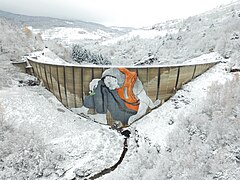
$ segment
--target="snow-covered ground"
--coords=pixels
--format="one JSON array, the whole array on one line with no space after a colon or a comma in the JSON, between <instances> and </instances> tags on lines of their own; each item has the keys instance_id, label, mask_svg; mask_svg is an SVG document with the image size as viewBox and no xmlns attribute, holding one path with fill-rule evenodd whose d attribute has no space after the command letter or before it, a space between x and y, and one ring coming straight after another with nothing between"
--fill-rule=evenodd
<instances>
[{"instance_id":1,"label":"snow-covered ground","mask_svg":"<svg viewBox=\"0 0 240 180\"><path fill-rule=\"evenodd\" d=\"M70 64L58 56L53 52L49 49L48 48L44 48L43 50L30 53L25 57L29 57L34 58L35 61L44 63L55 64L67 65Z\"/></svg>"},{"instance_id":2,"label":"snow-covered ground","mask_svg":"<svg viewBox=\"0 0 240 180\"><path fill-rule=\"evenodd\" d=\"M102 30L98 29L94 31L91 32L86 30L82 28L61 27L57 27L50 29L48 29L44 31L40 29L35 29L31 27L28 28L31 29L33 33L37 34L40 33L43 39L46 40L59 40L67 44L71 44L80 42L81 41L91 41L89 40L98 41L96 40L101 41L107 40L117 35L113 33L108 33Z\"/></svg>"},{"instance_id":3,"label":"snow-covered ground","mask_svg":"<svg viewBox=\"0 0 240 180\"><path fill-rule=\"evenodd\" d=\"M153 39L158 36L165 36L165 35L170 33L171 34L177 33L177 31L175 30L169 31L165 30L161 31L155 30L148 30L140 29L138 30L134 30L125 35L115 38L108 40L105 41L100 44L104 45L108 45L115 44L120 41L130 41L135 38L138 37L144 39Z\"/></svg>"},{"instance_id":4,"label":"snow-covered ground","mask_svg":"<svg viewBox=\"0 0 240 180\"><path fill-rule=\"evenodd\" d=\"M39 17L40 19L33 18L35 17L18 15L6 12L1 13L8 18L7 19L14 21L16 23L17 18L22 20L20 21L25 21L25 23L30 30L35 34L40 34L44 41L53 40L58 41L65 44L65 45L69 45L77 43L82 45L87 44L93 44L109 40L116 37L120 36L134 29L130 27L107 27L103 25L90 22L76 21L71 21L59 19L50 18L46 17Z\"/></svg>"}]
</instances>

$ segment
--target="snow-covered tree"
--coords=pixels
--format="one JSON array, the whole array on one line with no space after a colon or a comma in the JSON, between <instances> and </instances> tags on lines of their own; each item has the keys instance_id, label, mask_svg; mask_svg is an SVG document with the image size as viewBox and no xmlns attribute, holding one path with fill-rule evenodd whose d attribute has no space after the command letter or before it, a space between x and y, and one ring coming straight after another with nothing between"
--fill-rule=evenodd
<instances>
[{"instance_id":1,"label":"snow-covered tree","mask_svg":"<svg viewBox=\"0 0 240 180\"><path fill-rule=\"evenodd\" d=\"M83 48L79 45L78 44L74 44L72 48L72 59L77 62L80 63L84 63L101 64L106 65L111 64L110 61L109 61L102 56L101 54L99 55L95 55L97 54L92 53L88 50Z\"/></svg>"}]
</instances>

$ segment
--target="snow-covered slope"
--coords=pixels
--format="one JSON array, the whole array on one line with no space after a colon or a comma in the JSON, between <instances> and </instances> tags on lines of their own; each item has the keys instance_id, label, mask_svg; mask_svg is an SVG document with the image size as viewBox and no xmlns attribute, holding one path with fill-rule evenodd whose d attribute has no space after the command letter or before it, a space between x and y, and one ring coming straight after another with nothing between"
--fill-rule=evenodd
<instances>
[{"instance_id":1,"label":"snow-covered slope","mask_svg":"<svg viewBox=\"0 0 240 180\"><path fill-rule=\"evenodd\" d=\"M65 60L69 60L70 59L70 55L71 53L69 48L67 48L61 44L51 40L47 41L43 41L41 36L38 34L34 34L29 28L25 27L20 27L13 23L1 17L0 20L0 54L7 54L9 58L9 60L14 61L20 61L22 57L23 56L35 51L38 51L44 49L44 47L49 47L52 51Z\"/></svg>"},{"instance_id":2,"label":"snow-covered slope","mask_svg":"<svg viewBox=\"0 0 240 180\"><path fill-rule=\"evenodd\" d=\"M235 3L220 7L202 14L185 19L168 21L164 23L160 23L148 28L143 28L141 33L136 36L134 32L119 38L108 41L101 44L91 45L85 46L94 52L99 52L110 59L111 59L112 64L132 64L137 61L140 61L147 56L149 52L154 55L157 59L154 63L169 64L178 62L180 63L186 60L211 52L218 52L223 56L227 58L231 56L235 57L235 59L240 56L238 52L240 41L239 37L240 33L239 29L240 25L240 1L236 1ZM154 38L145 36L146 32L149 34L155 34ZM155 32L159 30L159 35Z\"/></svg>"},{"instance_id":3,"label":"snow-covered slope","mask_svg":"<svg viewBox=\"0 0 240 180\"><path fill-rule=\"evenodd\" d=\"M152 64L165 64L180 63L198 56L212 52L217 52L226 58L235 57L231 59L237 60L240 56L238 52L240 37L239 39L240 14L239 10L240 6L240 0L233 3L222 6L202 14L179 20L173 20L156 24L151 27L147 27L137 30L133 30L129 28L107 27L91 23L87 23L83 24L79 22L47 18L22 16L18 15L8 15L7 17L13 20L23 18L25 25L32 26L32 32L41 34L44 40L55 40L66 45L77 43L96 54L102 54L105 58L111 60L112 65L128 65L143 61ZM154 56L153 63L152 60L149 54ZM233 64L239 64L239 62L233 62Z\"/></svg>"},{"instance_id":4,"label":"snow-covered slope","mask_svg":"<svg viewBox=\"0 0 240 180\"><path fill-rule=\"evenodd\" d=\"M3 11L0 10L0 15L8 20L21 27L27 26L33 33L37 34L41 34L43 40L53 40L60 41L67 45L74 43L85 45L90 43L94 43L104 41L114 37L117 37L126 33L130 31L135 28L125 27L107 27L103 25L95 23L90 22L86 22L78 20L69 20L59 19L47 17L38 17L30 16L15 14Z\"/></svg>"},{"instance_id":5,"label":"snow-covered slope","mask_svg":"<svg viewBox=\"0 0 240 180\"><path fill-rule=\"evenodd\" d=\"M28 54L26 57L29 57L34 58L35 61L38 61L43 63L56 64L60 64L64 65L65 63L65 65L70 64L58 56L48 48L44 48L44 49L40 51L36 51ZM27 60L26 58L25 60Z\"/></svg>"},{"instance_id":6,"label":"snow-covered slope","mask_svg":"<svg viewBox=\"0 0 240 180\"><path fill-rule=\"evenodd\" d=\"M114 36L116 36L116 34L103 31L103 30L98 29L94 31L87 31L86 29L82 28L62 27L57 27L45 30L44 31L40 29L35 29L31 27L29 28L34 32L32 33L40 34L44 40L49 40L49 39L53 40L57 40L65 43L69 45L69 44L73 44L76 43L81 44L84 39L85 43L88 41L104 41L104 40L112 38Z\"/></svg>"},{"instance_id":7,"label":"snow-covered slope","mask_svg":"<svg viewBox=\"0 0 240 180\"><path fill-rule=\"evenodd\" d=\"M79 20L70 20L54 18L49 17L35 16L30 16L18 14L16 14L0 10L0 15L10 21L20 26L31 26L37 29L50 29L56 27L63 27L80 28L84 28L85 30L92 31L99 29L103 31L108 32L122 33L127 32L133 29L134 28L128 27L107 27L103 25L91 22L87 22Z\"/></svg>"},{"instance_id":8,"label":"snow-covered slope","mask_svg":"<svg viewBox=\"0 0 240 180\"><path fill-rule=\"evenodd\" d=\"M33 34L32 33L29 29L25 28L21 29L16 26L16 25L11 23L5 19L4 18L0 18L0 53L8 53L12 55L12 60L19 60L22 55L40 48L44 45L43 44L41 37Z\"/></svg>"},{"instance_id":9,"label":"snow-covered slope","mask_svg":"<svg viewBox=\"0 0 240 180\"><path fill-rule=\"evenodd\" d=\"M114 38L110 40L103 41L101 44L104 45L109 45L118 43L120 41L131 41L132 39L140 37L140 38L147 39L153 39L157 37L158 36L165 36L168 32L169 34L169 31L165 30L162 31L145 29L137 29L139 30L134 30L130 32L125 35L115 38ZM175 32L170 32L172 33L174 33Z\"/></svg>"}]
</instances>

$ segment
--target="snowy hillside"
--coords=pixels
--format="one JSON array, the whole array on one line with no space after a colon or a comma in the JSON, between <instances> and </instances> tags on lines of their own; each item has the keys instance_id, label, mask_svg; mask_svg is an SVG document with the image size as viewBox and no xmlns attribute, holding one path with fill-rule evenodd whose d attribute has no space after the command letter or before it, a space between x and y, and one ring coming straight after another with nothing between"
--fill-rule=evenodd
<instances>
[{"instance_id":1,"label":"snowy hillside","mask_svg":"<svg viewBox=\"0 0 240 180\"><path fill-rule=\"evenodd\" d=\"M135 62L140 61L148 57L149 52L156 57L155 64L171 64L176 62L180 63L197 56L211 52L218 52L222 55L227 58L231 56L236 58L239 57L239 47L240 41L239 37L240 33L239 26L240 28L240 1L236 1L235 3L220 7L208 12L181 20L174 20L154 25L148 28L143 28L143 32L147 32L152 36L148 37L146 35L130 33L116 39L99 44L86 46L86 47L94 52L98 52L111 59L113 64L132 64ZM155 32L159 30L159 35ZM155 34L154 39L152 34Z\"/></svg>"},{"instance_id":2,"label":"snowy hillside","mask_svg":"<svg viewBox=\"0 0 240 180\"><path fill-rule=\"evenodd\" d=\"M17 14L9 13L11 12L1 11L0 9L0 15L10 21L20 26L31 26L37 29L50 29L56 27L64 27L79 28L83 28L89 31L93 31L97 29L108 32L115 32L115 33L119 32L119 33L123 32L127 32L133 29L134 28L128 27L107 27L103 25L91 22L87 22L79 20L70 20L53 18L49 17L35 16L29 16Z\"/></svg>"},{"instance_id":3,"label":"snowy hillside","mask_svg":"<svg viewBox=\"0 0 240 180\"><path fill-rule=\"evenodd\" d=\"M90 22L86 22L78 20L66 20L47 17L38 17L15 14L3 11L0 10L0 15L10 21L17 25L22 26L26 26L30 28L34 34L41 34L43 40L53 40L60 41L67 45L74 43L79 43L77 44L85 45L90 43L94 43L107 40L124 34L130 31L135 28L125 27L107 27L103 25L95 23Z\"/></svg>"},{"instance_id":4,"label":"snowy hillside","mask_svg":"<svg viewBox=\"0 0 240 180\"><path fill-rule=\"evenodd\" d=\"M25 28L20 29L17 26L2 18L0 18L0 42L1 54L7 53L11 54L12 58L12 60L20 60L20 57L26 53L34 51L34 50L42 48L43 44L43 42L40 36L36 35L33 34L29 29Z\"/></svg>"},{"instance_id":5,"label":"snowy hillside","mask_svg":"<svg viewBox=\"0 0 240 180\"><path fill-rule=\"evenodd\" d=\"M32 52L41 50L46 46L53 50L57 55L66 60L70 60L71 62L71 50L60 43L58 43L55 41L51 40L47 41L43 41L43 40L40 34L35 34L27 27L20 27L4 18L0 18L0 53L3 54L7 54L11 61L21 61L22 56Z\"/></svg>"},{"instance_id":6,"label":"snowy hillside","mask_svg":"<svg viewBox=\"0 0 240 180\"><path fill-rule=\"evenodd\" d=\"M30 28L33 33L40 34L44 40L57 40L66 44L66 45L78 43L77 44L85 45L89 40L91 43L99 41L103 41L107 39L111 39L112 37L116 36L116 34L103 31L103 30L98 29L94 31L87 31L86 29L82 28L61 27L57 27L45 30L39 29L35 29L31 27ZM83 41L84 39L84 43Z\"/></svg>"},{"instance_id":7,"label":"snowy hillside","mask_svg":"<svg viewBox=\"0 0 240 180\"><path fill-rule=\"evenodd\" d=\"M15 23L19 18L23 19L21 22L26 25L36 34L41 35L44 41L53 40L57 43L60 43L71 48L71 44L78 44L84 48L95 54L100 54L107 59L114 65L147 64L165 64L180 63L207 53L216 52L220 53L225 58L233 57L234 61L240 57L238 50L240 42L239 31L240 23L239 18L240 0L236 2L226 5L217 8L202 14L185 19L173 20L156 24L151 27L145 27L141 29L136 29L116 27L107 27L92 23L63 20L41 17L32 17L10 14L6 15L6 11L1 13ZM68 60L71 59L70 54L62 52L61 57ZM239 65L239 62L232 62L232 64Z\"/></svg>"}]
</instances>

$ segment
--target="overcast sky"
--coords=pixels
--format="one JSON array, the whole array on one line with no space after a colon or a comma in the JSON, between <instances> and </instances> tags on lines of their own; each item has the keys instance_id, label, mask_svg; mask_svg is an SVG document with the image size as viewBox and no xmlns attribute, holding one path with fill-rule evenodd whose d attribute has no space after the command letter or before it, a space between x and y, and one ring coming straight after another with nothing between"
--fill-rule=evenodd
<instances>
[{"instance_id":1,"label":"overcast sky","mask_svg":"<svg viewBox=\"0 0 240 180\"><path fill-rule=\"evenodd\" d=\"M68 19L75 19L103 24L109 26L126 26L139 27L151 25L167 20L171 19L184 18L210 10L222 4L230 3L233 0L163 0L94 0L0 0L0 10L21 14L37 16L44 16L61 18Z\"/></svg>"}]
</instances>

